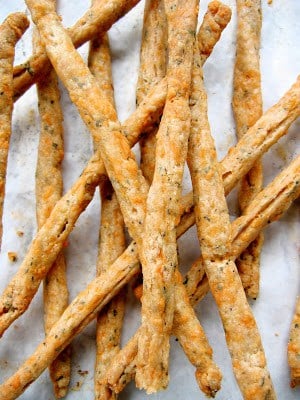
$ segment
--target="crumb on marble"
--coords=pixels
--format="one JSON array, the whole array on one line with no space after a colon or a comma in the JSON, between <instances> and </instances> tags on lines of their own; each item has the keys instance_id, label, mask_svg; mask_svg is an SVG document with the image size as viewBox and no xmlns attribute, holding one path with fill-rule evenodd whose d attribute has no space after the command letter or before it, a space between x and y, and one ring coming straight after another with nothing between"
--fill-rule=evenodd
<instances>
[{"instance_id":1,"label":"crumb on marble","mask_svg":"<svg viewBox=\"0 0 300 400\"><path fill-rule=\"evenodd\" d=\"M15 252L8 252L7 255L8 255L8 259L12 262L18 261L17 260L17 253Z\"/></svg>"},{"instance_id":2,"label":"crumb on marble","mask_svg":"<svg viewBox=\"0 0 300 400\"><path fill-rule=\"evenodd\" d=\"M24 234L24 232L20 230L19 230L16 232L19 237L22 237Z\"/></svg>"}]
</instances>

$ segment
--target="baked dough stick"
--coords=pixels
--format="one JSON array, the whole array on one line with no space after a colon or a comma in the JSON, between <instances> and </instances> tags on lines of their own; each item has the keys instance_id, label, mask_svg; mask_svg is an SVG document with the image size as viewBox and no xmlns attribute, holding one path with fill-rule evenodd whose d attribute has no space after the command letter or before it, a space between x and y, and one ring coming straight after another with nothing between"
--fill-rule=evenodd
<instances>
[{"instance_id":1,"label":"baked dough stick","mask_svg":"<svg viewBox=\"0 0 300 400\"><path fill-rule=\"evenodd\" d=\"M103 377L110 362L113 357L119 350L122 326L125 309L126 290L122 289L97 317L96 332L96 354L94 382L95 399L104 400L115 399L116 395L107 387L102 382ZM98 275L105 271L125 250L125 238L124 223L123 219L116 195L113 190L108 178L103 178L100 185L101 203L101 222L99 236L99 246L97 264L97 273ZM110 102L114 105L113 87L112 83L110 51L107 33L103 36L90 42L90 46L88 60L88 65L98 84L101 88Z\"/></svg>"},{"instance_id":2,"label":"baked dough stick","mask_svg":"<svg viewBox=\"0 0 300 400\"><path fill-rule=\"evenodd\" d=\"M137 4L139 0L102 0L90 8L68 31L75 46L77 47L101 34L105 33L114 23L128 12ZM25 62L19 65L14 68L14 99L16 100L24 94L26 90L30 88L35 83L46 76L51 65L44 50L33 55Z\"/></svg>"},{"instance_id":3,"label":"baked dough stick","mask_svg":"<svg viewBox=\"0 0 300 400\"><path fill-rule=\"evenodd\" d=\"M130 245L109 270L93 280L74 300L66 310L60 320L52 329L45 341L37 348L35 352L20 368L12 377L0 386L0 393L4 400L16 398L43 372L60 351L68 345L76 335L80 333L97 314L111 299L139 270L138 257L136 245L134 241ZM277 177L274 181L257 196L257 205L252 208L256 210L250 219L247 213L247 219L252 220L248 228L252 230L252 237L248 232L251 230L238 228L237 230L244 235L237 246L236 256L247 247L247 246L263 227L280 216L300 194L300 182L299 178L300 156L293 163ZM278 182L288 189L279 199L274 186L281 192ZM177 230L179 235L183 233L181 224ZM269 186L272 187L272 202L270 199ZM265 201L269 202L269 206L265 208ZM263 215L262 210L269 210ZM288 179L291 179L291 184L288 184ZM245 217L240 217L236 221L240 220ZM273 201L277 202L273 207ZM246 236L249 241L245 241Z\"/></svg>"},{"instance_id":4,"label":"baked dough stick","mask_svg":"<svg viewBox=\"0 0 300 400\"><path fill-rule=\"evenodd\" d=\"M296 304L296 308L294 316L292 322L290 330L289 340L288 347L288 364L289 362L291 380L290 384L292 388L296 387L296 386L300 385L300 360L299 362L300 356L300 298L298 297Z\"/></svg>"},{"instance_id":5,"label":"baked dough stick","mask_svg":"<svg viewBox=\"0 0 300 400\"><path fill-rule=\"evenodd\" d=\"M193 81L191 99L191 132L189 141L188 162L193 186L194 200L194 208L196 219L197 231L206 273L211 291L217 304L224 328L227 345L231 356L234 373L241 391L245 399L275 399L276 397L268 370L259 332L252 312L246 298L240 278L235 265L230 256L231 234L229 217L221 174L212 137L207 116L207 101L202 78L202 73L199 60L198 51L195 51L194 56Z\"/></svg>"},{"instance_id":6,"label":"baked dough stick","mask_svg":"<svg viewBox=\"0 0 300 400\"><path fill-rule=\"evenodd\" d=\"M160 80L164 78L166 71L166 58L167 36L167 24L163 0L146 0L144 14L144 18L140 58L140 64L136 95L139 105L151 88L155 86ZM155 163L155 149L157 128L150 130L143 138L142 136L139 143L140 145L141 156L140 163L141 169L146 179L151 183L153 178Z\"/></svg>"},{"instance_id":7,"label":"baked dough stick","mask_svg":"<svg viewBox=\"0 0 300 400\"><path fill-rule=\"evenodd\" d=\"M40 119L40 133L37 164L36 171L36 209L38 228L40 229L46 221L57 201L62 197L63 185L61 166L64 154L63 141L63 116L60 104L60 94L57 77L54 70L51 69L46 80L41 81L37 83L38 104ZM68 291L66 277L66 262L63 253L61 252L52 266L44 280L43 286L44 314L44 325L46 335L57 320L58 320L68 304ZM71 365L70 348L66 348L49 367L50 376L53 384L54 392L56 398L62 398L66 396L70 380ZM35 30L33 37L33 50L38 52L42 46L39 40L38 32Z\"/></svg>"},{"instance_id":8,"label":"baked dough stick","mask_svg":"<svg viewBox=\"0 0 300 400\"><path fill-rule=\"evenodd\" d=\"M165 9L168 25L168 62L167 77L168 85L166 102L161 122L157 134L155 170L147 201L147 211L144 224L142 251L140 255L142 263L143 281L142 314L142 329L138 339L138 348L136 378L136 384L138 388L145 389L147 393L152 393L167 387L168 383L169 337L172 329L175 303L175 273L178 263L177 256L176 225L180 217L179 206L181 196L183 171L186 158L188 140L190 128L190 112L188 103L189 99L193 50L197 16L197 1L165 0Z\"/></svg>"},{"instance_id":9,"label":"baked dough stick","mask_svg":"<svg viewBox=\"0 0 300 400\"><path fill-rule=\"evenodd\" d=\"M29 249L19 269L0 297L0 337L12 322L26 311L42 280L52 265L81 213L87 207L93 196L95 188L99 183L105 171L99 152L95 152L80 177L56 205L42 228L38 232ZM225 192L229 193L239 180L251 167L256 160L260 157L281 137L286 133L289 127L300 113L300 79L298 79L276 105L270 108L239 142L236 146L231 149L220 164ZM131 117L131 121L126 129L132 146L137 141L138 135L152 120L148 117L151 112L148 101L143 102ZM195 220L194 213L189 212L193 206L193 199L191 193L187 197L182 210L184 216L181 222L185 230L194 224ZM186 284L192 284L191 278ZM154 94L150 93L149 98Z\"/></svg>"},{"instance_id":10,"label":"baked dough stick","mask_svg":"<svg viewBox=\"0 0 300 400\"><path fill-rule=\"evenodd\" d=\"M241 0L237 0L237 18L238 16L236 51L236 58L234 71L233 92L233 100L232 102L238 138L241 138L247 131L262 115L262 96L261 92L260 63L259 51L260 47L261 23L261 0L253 0L249 1ZM259 293L259 277L260 253L263 243L263 235L261 232L258 236L240 256L236 261L236 264L247 296L255 300ZM261 189L263 178L261 161L258 161L241 181L241 185L239 191L239 204L242 213L249 203Z\"/></svg>"},{"instance_id":11,"label":"baked dough stick","mask_svg":"<svg viewBox=\"0 0 300 400\"><path fill-rule=\"evenodd\" d=\"M11 131L11 122L13 107L13 71L14 49L17 42L28 27L29 23L24 13L16 13L8 16L4 22L0 26L0 247L1 249L2 235L2 219L5 190L5 186L7 163L8 154Z\"/></svg>"},{"instance_id":12,"label":"baked dough stick","mask_svg":"<svg viewBox=\"0 0 300 400\"><path fill-rule=\"evenodd\" d=\"M284 212L289 208L292 202L300 196L300 156L299 156L287 167L264 189L254 198L245 211L245 213L234 221L231 226L232 236L232 243L231 252L234 259L238 257L264 227L268 224L279 219ZM204 273L203 261L201 257L192 265L186 277L186 288L191 300L192 304L202 299L208 290ZM188 283L193 282L193 285Z\"/></svg>"}]
</instances>

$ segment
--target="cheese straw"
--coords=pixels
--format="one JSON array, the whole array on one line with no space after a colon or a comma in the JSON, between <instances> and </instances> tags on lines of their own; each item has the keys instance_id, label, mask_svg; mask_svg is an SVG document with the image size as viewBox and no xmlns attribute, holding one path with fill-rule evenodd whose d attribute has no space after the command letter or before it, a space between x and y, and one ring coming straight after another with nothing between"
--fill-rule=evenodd
<instances>
[{"instance_id":1,"label":"cheese straw","mask_svg":"<svg viewBox=\"0 0 300 400\"><path fill-rule=\"evenodd\" d=\"M28 27L29 23L24 13L15 13L8 16L4 22L0 26L0 247L1 249L2 235L3 231L2 220L5 191L6 174L9 145L11 133L11 121L13 109L13 65L15 49L16 44Z\"/></svg>"},{"instance_id":2,"label":"cheese straw","mask_svg":"<svg viewBox=\"0 0 300 400\"><path fill-rule=\"evenodd\" d=\"M95 399L104 399L102 400L116 399L116 395L102 383L103 377L110 362L119 349L122 327L125 309L126 290L122 289L97 317L96 332L96 355L94 379L94 383ZM99 235L99 243L97 265L97 274L99 275L107 269L122 254L125 249L125 238L124 223L117 199L108 178L102 180L100 185L101 203L101 221ZM114 105L113 85L112 81L110 51L108 37L106 34L98 39L91 40L88 59L88 65L98 84L112 105Z\"/></svg>"},{"instance_id":3,"label":"cheese straw","mask_svg":"<svg viewBox=\"0 0 300 400\"><path fill-rule=\"evenodd\" d=\"M182 190L182 179L187 150L190 125L190 113L188 105L190 89L194 36L197 18L197 2L191 0L188 4L184 1L165 0L164 4L168 23L168 41L167 96L162 118L157 134L154 177L149 191L146 207L147 211L144 222L143 237L140 259L142 263L143 283L142 311L142 326L141 333L138 338L138 349L136 379L137 387L152 393L167 387L168 383L169 337L172 329L175 304L175 295L176 287L175 271L178 265L177 255L176 226L180 216L179 204Z\"/></svg>"},{"instance_id":4,"label":"cheese straw","mask_svg":"<svg viewBox=\"0 0 300 400\"><path fill-rule=\"evenodd\" d=\"M234 70L234 81L233 100L232 102L238 138L241 138L254 123L259 119L262 114L262 100L260 70L260 60L259 56L261 27L261 0L253 0L249 1L241 0L237 0L237 12L238 22L237 29L236 60ZM253 299L257 298L259 291L259 275L260 253L263 243L263 235L261 232L259 235L240 256L236 261L236 263L246 294ZM241 181L239 192L239 205L242 212L261 189L263 177L262 172L262 165L259 160Z\"/></svg>"},{"instance_id":5,"label":"cheese straw","mask_svg":"<svg viewBox=\"0 0 300 400\"><path fill-rule=\"evenodd\" d=\"M38 104L40 119L40 133L37 164L36 171L36 209L38 228L40 229L47 219L56 203L62 197L63 185L61 167L64 153L63 140L63 116L60 104L60 93L58 85L57 77L53 68L49 73L47 80L37 83ZM66 279L66 262L63 253L60 252L44 280L43 292L44 308L44 323L46 335L57 320L58 320L68 304L68 291ZM66 348L49 367L50 376L53 384L54 392L56 398L62 398L66 396L70 380L71 365L70 352L70 348ZM37 30L33 37L33 49L37 52L42 48Z\"/></svg>"},{"instance_id":6,"label":"cheese straw","mask_svg":"<svg viewBox=\"0 0 300 400\"><path fill-rule=\"evenodd\" d=\"M148 94L150 89L154 87L160 80L164 78L166 72L167 24L163 0L147 0L145 4L144 17L140 58L140 65L136 92L137 104L140 104L144 97ZM155 125L145 136L140 138L140 153L141 151L140 163L141 169L146 179L151 183L153 177L155 165L155 153L157 128Z\"/></svg>"}]
</instances>

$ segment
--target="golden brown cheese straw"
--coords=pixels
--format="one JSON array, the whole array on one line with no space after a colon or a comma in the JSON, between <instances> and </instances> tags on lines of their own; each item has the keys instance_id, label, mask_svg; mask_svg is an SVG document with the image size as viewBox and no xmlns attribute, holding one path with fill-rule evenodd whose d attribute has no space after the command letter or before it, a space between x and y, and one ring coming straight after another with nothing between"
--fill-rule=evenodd
<instances>
[{"instance_id":1,"label":"golden brown cheese straw","mask_svg":"<svg viewBox=\"0 0 300 400\"><path fill-rule=\"evenodd\" d=\"M233 100L232 102L238 138L241 138L247 131L262 115L262 102L260 68L260 58L259 54L261 29L261 0L253 0L246 2L243 0L237 0L237 14L238 22L237 29L236 58L234 70L233 93ZM236 263L246 294L253 299L257 298L259 291L259 276L260 254L263 243L263 234L261 233L239 257L236 261ZM261 189L263 177L262 172L262 165L259 160L241 181L239 193L239 203L242 213L249 203Z\"/></svg>"},{"instance_id":2,"label":"golden brown cheese straw","mask_svg":"<svg viewBox=\"0 0 300 400\"><path fill-rule=\"evenodd\" d=\"M232 361L233 370L244 399L276 399L267 365L258 329L250 307L247 301L238 272L230 254L231 236L230 223L223 185L213 139L211 135L207 114L207 100L204 88L200 63L199 53L196 48L194 55L193 82L191 97L191 132L189 141L188 162L193 186L194 200L194 208L198 236L205 270L211 291L217 304L225 332L225 337Z\"/></svg>"},{"instance_id":3,"label":"golden brown cheese straw","mask_svg":"<svg viewBox=\"0 0 300 400\"><path fill-rule=\"evenodd\" d=\"M46 80L37 83L38 104L40 119L40 133L37 164L36 171L36 208L38 228L40 229L47 219L56 203L62 197L63 185L61 167L64 152L63 145L63 116L60 104L60 93L57 78L54 70L51 70ZM58 320L68 304L68 291L66 279L66 262L63 253L60 253L48 273L44 281L44 289L43 293L44 303L44 323L46 335L57 320ZM50 376L53 384L55 397L62 398L66 396L70 380L71 364L70 353L70 349L66 348L49 367ZM36 52L42 47L39 41L39 35L35 30L33 47Z\"/></svg>"},{"instance_id":4,"label":"golden brown cheese straw","mask_svg":"<svg viewBox=\"0 0 300 400\"><path fill-rule=\"evenodd\" d=\"M145 4L144 17L140 58L140 64L136 95L137 97L137 104L140 104L150 89L154 87L160 80L164 78L166 71L167 24L163 0L147 0ZM155 153L157 128L155 126L146 136L141 138L140 143L140 149L141 153L140 164L143 174L148 181L152 183L155 165Z\"/></svg>"},{"instance_id":5,"label":"golden brown cheese straw","mask_svg":"<svg viewBox=\"0 0 300 400\"><path fill-rule=\"evenodd\" d=\"M11 122L13 107L13 72L14 50L16 44L29 25L27 18L24 13L16 13L8 16L4 22L0 26L0 249L1 247L3 229L2 222L3 207L5 194L5 187L7 163L10 138L11 134Z\"/></svg>"},{"instance_id":6,"label":"golden brown cheese straw","mask_svg":"<svg viewBox=\"0 0 300 400\"><path fill-rule=\"evenodd\" d=\"M168 25L168 61L167 78L168 84L166 102L161 122L157 134L154 177L147 199L147 211L144 224L142 251L140 257L142 262L143 282L142 313L142 329L138 339L138 346L136 384L138 388L145 389L147 393L152 393L167 387L168 382L169 338L173 323L175 300L175 270L178 264L177 256L176 225L180 217L179 206L182 188L182 179L187 150L187 146L190 126L190 113L188 103L190 89L194 36L191 32L195 32L197 15L197 1L190 2L188 8L185 1L177 0L165 0L165 9Z\"/></svg>"},{"instance_id":7,"label":"golden brown cheese straw","mask_svg":"<svg viewBox=\"0 0 300 400\"><path fill-rule=\"evenodd\" d=\"M300 298L298 298L296 302L296 307L294 316L291 324L289 338L288 348L287 352L288 356L288 362L290 369L290 374L291 380L290 384L292 388L296 387L296 386L300 385L300 338Z\"/></svg>"},{"instance_id":8,"label":"golden brown cheese straw","mask_svg":"<svg viewBox=\"0 0 300 400\"><path fill-rule=\"evenodd\" d=\"M105 172L105 170L98 151L92 157L78 180L55 206L43 228L38 232L29 249L19 269L0 297L0 337L14 320L20 316L28 307L41 282L61 250L76 221L92 199L95 188L99 183ZM240 141L236 146L230 149L227 155L220 164L222 173L225 192L229 193L239 180L251 167L256 160L260 157L281 137L286 134L289 127L300 113L300 78L296 82L276 104L268 110ZM130 129L126 129L131 146L135 143L141 130L137 129L134 134L129 134L137 124L142 130L144 119L139 117L148 113L143 111L145 105L143 101L136 114L136 125L131 121L129 125ZM184 212L183 229L187 229L195 223L194 213L189 212L193 206L193 199L191 193L187 197L182 212Z\"/></svg>"},{"instance_id":9,"label":"golden brown cheese straw","mask_svg":"<svg viewBox=\"0 0 300 400\"><path fill-rule=\"evenodd\" d=\"M284 212L289 208L291 204L300 194L300 156L299 156L287 167L263 190L254 198L245 211L245 214L235 220L232 224L232 238L231 253L233 258L237 258L247 247L261 230L268 224L279 219ZM204 273L203 261L201 256L192 266L186 277L186 288L193 304L203 298L206 294L208 290L208 286Z\"/></svg>"},{"instance_id":10,"label":"golden brown cheese straw","mask_svg":"<svg viewBox=\"0 0 300 400\"><path fill-rule=\"evenodd\" d=\"M94 382L95 399L115 399L116 395L107 387L102 383L103 377L110 362L119 349L122 325L124 316L126 291L123 289L120 293L119 292L97 317L96 334L96 354ZM124 223L117 199L108 178L103 178L100 185L101 203L101 222L99 236L99 247L97 265L97 275L99 275L107 269L122 254L125 249L125 240ZM109 47L108 36L105 34L104 36L91 41L88 59L88 65L98 84L110 102L114 105L113 87L112 82L110 51Z\"/></svg>"},{"instance_id":11,"label":"golden brown cheese straw","mask_svg":"<svg viewBox=\"0 0 300 400\"><path fill-rule=\"evenodd\" d=\"M249 204L247 217L241 215L232 225L233 236L234 238L232 245L235 258L244 250L261 229L263 229L267 224L277 220L289 207L293 201L300 195L300 156L284 170ZM109 385L117 391L120 392L133 377L135 373L135 360L136 350L133 349L136 344L134 340L135 335L118 354L114 359L108 371L107 378ZM204 270L203 259L200 257L192 266L186 278L186 288L191 302L194 306L206 295L209 290L208 282ZM199 278L199 271L201 271L202 280L197 282L194 287L187 283L193 280L193 273ZM180 321L180 317L175 314L174 322ZM239 232L243 232L243 239L239 241ZM194 341L190 338L189 344L193 345ZM256 223L257 219L261 222ZM180 327L184 326L181 322ZM183 232L178 232L179 235Z\"/></svg>"},{"instance_id":12,"label":"golden brown cheese straw","mask_svg":"<svg viewBox=\"0 0 300 400\"><path fill-rule=\"evenodd\" d=\"M87 41L92 39L106 32L114 23L128 12L137 4L139 0L101 0L92 6L68 31L75 46L78 47ZM14 68L14 99L17 100L28 89L36 82L40 79L46 76L51 65L44 50L36 54L35 54L22 64Z\"/></svg>"},{"instance_id":13,"label":"golden brown cheese straw","mask_svg":"<svg viewBox=\"0 0 300 400\"><path fill-rule=\"evenodd\" d=\"M75 335L80 333L97 314L128 281L139 271L138 256L136 245L133 241L109 270L94 279L74 300L66 310L58 323L53 327L49 336L36 350L34 354L28 359L24 363L16 373L0 386L0 392L4 400L14 399L24 391L28 385L36 379L66 345L71 342ZM258 214L252 216L252 226L248 227L248 216L245 221L244 215L235 221L242 219L246 224L244 230L239 222L237 230L241 232L251 241L263 227L280 216L300 194L300 182L299 178L300 156L286 169L268 186L258 195L253 207ZM124 368L128 368L128 374L134 374L134 365L126 365L128 359L134 357L134 350L131 344L127 349L122 363L118 366ZM248 242L241 240L245 247L238 244L237 248L242 251L248 246ZM273 202L277 198L276 191L283 194L273 208ZM122 372L119 368L118 373L122 380ZM271 197L273 201L268 201L270 197L270 187L272 193ZM286 185L289 176L291 184ZM252 210L252 206L248 206L248 210ZM266 201L270 205L266 208ZM246 232L252 232L251 236ZM129 356L132 351L133 356ZM261 202L261 208L258 207Z\"/></svg>"}]
</instances>

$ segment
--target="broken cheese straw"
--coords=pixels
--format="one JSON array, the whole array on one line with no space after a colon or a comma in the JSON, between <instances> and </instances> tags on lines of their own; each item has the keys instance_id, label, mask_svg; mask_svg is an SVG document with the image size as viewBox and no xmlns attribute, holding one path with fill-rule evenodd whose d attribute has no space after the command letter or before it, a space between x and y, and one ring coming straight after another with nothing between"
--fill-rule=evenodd
<instances>
[{"instance_id":1,"label":"broken cheese straw","mask_svg":"<svg viewBox=\"0 0 300 400\"><path fill-rule=\"evenodd\" d=\"M62 197L63 185L63 180L61 170L61 165L64 153L63 138L63 116L60 104L60 94L57 77L54 70L51 69L47 78L48 79L37 83L38 105L40 120L40 133L36 171L36 211L38 227L40 229L47 219L56 203ZM49 271L43 283L44 319L45 334L47 334L56 321L58 320L68 304L68 291L66 277L66 262L63 252L61 252ZM71 365L70 348L66 348L49 367L50 376L53 384L54 392L56 398L62 398L66 396L70 380ZM38 32L35 29L33 37L33 49L38 52L42 46L39 40Z\"/></svg>"},{"instance_id":2,"label":"broken cheese straw","mask_svg":"<svg viewBox=\"0 0 300 400\"><path fill-rule=\"evenodd\" d=\"M300 194L300 156L299 156L287 167L263 190L256 196L248 206L242 216L233 221L231 230L232 232L232 241L231 252L233 259L237 258L259 232L269 223L277 220L288 209L291 204ZM192 266L186 277L186 288L193 304L202 299L208 290L207 282L204 273L202 258L200 257Z\"/></svg>"},{"instance_id":3,"label":"broken cheese straw","mask_svg":"<svg viewBox=\"0 0 300 400\"><path fill-rule=\"evenodd\" d=\"M262 114L262 101L259 52L260 46L261 24L261 0L251 0L247 2L243 0L237 0L237 12L238 22L237 29L236 60L234 69L233 98L232 103L238 138L242 137L253 124L259 119ZM256 299L259 292L259 276L260 254L263 243L263 235L261 232L258 236L240 256L236 261L236 264L247 296ZM249 203L261 189L263 178L261 161L258 161L241 181L239 191L239 204L242 213Z\"/></svg>"},{"instance_id":4,"label":"broken cheese straw","mask_svg":"<svg viewBox=\"0 0 300 400\"><path fill-rule=\"evenodd\" d=\"M142 326L138 341L137 369L135 381L138 388L145 389L147 393L152 393L167 387L169 380L168 370L169 360L169 343L175 309L176 285L181 283L179 278L175 279L175 272L178 266L176 232L176 226L180 218L180 209L179 205L182 191L182 180L187 151L188 140L190 128L190 112L188 103L190 91L194 36L191 32L195 32L198 12L197 1L190 1L188 7L185 0L165 0L165 10L168 24L168 57L167 80L168 84L166 101L161 122L158 129L156 140L155 169L152 183L148 195L146 206L146 212L142 234L143 238L141 250L139 254L142 265L143 280L142 315Z\"/></svg>"},{"instance_id":5,"label":"broken cheese straw","mask_svg":"<svg viewBox=\"0 0 300 400\"><path fill-rule=\"evenodd\" d=\"M14 320L20 316L28 307L42 280L60 252L78 217L87 206L93 197L94 191L105 171L99 152L95 152L80 177L66 194L57 203L43 227L39 230L28 251L18 271L4 291L0 298L0 337ZM256 160L260 157L281 137L286 134L289 127L300 113L300 77L286 94L272 107L267 111L238 143L235 147L231 148L221 163L222 175L226 194L235 186L237 182L251 167ZM184 224L187 229L195 223L194 214L188 211L193 207L193 198L191 192L186 198L181 211L185 213ZM136 126L142 127L144 119L139 117L140 114L147 114L146 106L143 101L136 113ZM130 144L133 145L137 139L139 130L137 129L134 135L128 135L131 140ZM195 278L194 283L191 278L186 284L194 286L202 279ZM135 127L131 121L127 133Z\"/></svg>"},{"instance_id":6,"label":"broken cheese straw","mask_svg":"<svg viewBox=\"0 0 300 400\"><path fill-rule=\"evenodd\" d=\"M290 369L290 374L291 380L290 384L292 388L296 387L296 386L300 385L300 337L300 297L296 301L295 313L291 324L289 338L287 353L288 357L288 362Z\"/></svg>"},{"instance_id":7,"label":"broken cheese straw","mask_svg":"<svg viewBox=\"0 0 300 400\"><path fill-rule=\"evenodd\" d=\"M294 200L300 195L300 182L299 178L300 156L284 170L252 201L248 207L249 216L242 216L233 222L232 228L234 239L232 245L234 252L234 257L238 256L267 224L277 220L289 207ZM121 350L114 359L107 373L107 381L110 387L117 392L122 391L125 386L134 377L136 362L135 358L137 342L136 333L127 344ZM186 285L191 303L195 305L204 297L209 290L209 286L205 274L203 262L201 256L192 266L186 278ZM193 273L200 278L199 271L203 279L198 284L193 287L188 285L189 278L193 279ZM183 224L179 224L178 237L182 232ZM244 233L243 239L239 240L239 231ZM177 315L173 321L177 321ZM175 336L179 333L173 332ZM181 324L181 328L185 326Z\"/></svg>"},{"instance_id":8,"label":"broken cheese straw","mask_svg":"<svg viewBox=\"0 0 300 400\"><path fill-rule=\"evenodd\" d=\"M11 123L13 107L13 65L15 49L15 45L29 26L29 22L25 14L21 13L15 13L8 16L4 22L0 26L0 247L1 249L2 235L3 231L2 220L3 208L5 193L6 172L10 138L11 134Z\"/></svg>"},{"instance_id":9,"label":"broken cheese straw","mask_svg":"<svg viewBox=\"0 0 300 400\"><path fill-rule=\"evenodd\" d=\"M80 46L87 41L92 39L106 32L114 23L128 12L137 4L139 0L102 0L93 5L68 31L73 42L76 48ZM51 65L44 50L38 53L33 55L25 62L14 68L14 99L16 100L20 97L36 82L40 79L46 76Z\"/></svg>"},{"instance_id":10,"label":"broken cheese straw","mask_svg":"<svg viewBox=\"0 0 300 400\"><path fill-rule=\"evenodd\" d=\"M264 351L256 322L246 298L244 290L236 267L230 256L231 238L230 221L225 196L223 183L214 143L210 130L207 114L207 99L204 87L202 71L200 66L199 51L194 51L193 83L190 102L191 106L191 131L187 161L191 175L194 199L194 208L198 236L205 270L211 291L218 307L224 330L227 344L230 354L234 373L244 399L250 400L267 398L271 400L276 398L266 361Z\"/></svg>"},{"instance_id":11,"label":"broken cheese straw","mask_svg":"<svg viewBox=\"0 0 300 400\"><path fill-rule=\"evenodd\" d=\"M144 12L142 39L140 55L140 65L136 92L137 104L141 102L148 93L150 89L154 87L166 74L167 24L163 0L146 0ZM143 138L142 136L139 143L141 152L140 161L140 166L144 176L151 184L155 167L155 153L157 128L155 125Z\"/></svg>"},{"instance_id":12,"label":"broken cheese straw","mask_svg":"<svg viewBox=\"0 0 300 400\"><path fill-rule=\"evenodd\" d=\"M110 361L119 349L125 308L126 290L124 289L119 292L97 317L96 332L96 354L94 380L94 385L95 399L109 400L110 399L116 399L116 395L108 388L102 384L102 380ZM101 206L101 216L97 265L97 275L99 275L107 269L124 251L126 242L123 217L115 194L107 177L102 179L100 184ZM88 65L98 84L101 88L112 105L114 105L114 98L111 69L111 63L109 43L107 34L91 41L90 46L88 60Z\"/></svg>"},{"instance_id":13,"label":"broken cheese straw","mask_svg":"<svg viewBox=\"0 0 300 400\"><path fill-rule=\"evenodd\" d=\"M110 269L93 280L74 300L65 311L59 322L54 326L45 341L40 344L32 356L28 358L16 373L0 386L0 394L4 400L14 399L24 391L28 385L34 381L72 340L76 334L80 333L97 314L112 298L139 270L138 256L135 242L132 242ZM252 234L247 233L247 227L243 230L237 219L235 225L239 226L238 230L244 233L244 238L238 242L236 256L247 247L248 243L244 241L247 236L249 243L268 222L278 218L300 194L300 180L295 178L299 177L299 169L300 157L297 161L296 176L291 173L291 165L285 170L269 185L258 195L258 203L262 202L262 208L254 204L257 214L252 216L252 223L250 218L239 217L247 224L249 220L252 224L249 228ZM270 198L277 199L277 193L272 191L275 185L280 193L284 195L277 200L274 207L272 202L266 207L265 199L270 199L269 189L273 193ZM292 177L292 184L287 186L289 192L285 193L284 188L279 187L276 181L286 184L282 176ZM239 177L239 168L233 171L238 181ZM185 233L179 225L178 235ZM201 260L198 260L199 268L203 269ZM128 374L134 374L128 365ZM122 365L126 365L127 356ZM134 352L134 345L129 350ZM136 342L137 347L137 337L134 335ZM250 211L251 206L247 206ZM187 224L185 228L191 226ZM261 216L263 218L255 218Z\"/></svg>"}]
</instances>

